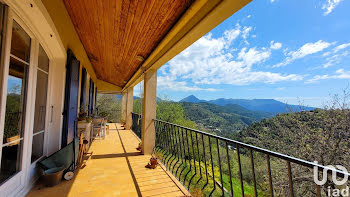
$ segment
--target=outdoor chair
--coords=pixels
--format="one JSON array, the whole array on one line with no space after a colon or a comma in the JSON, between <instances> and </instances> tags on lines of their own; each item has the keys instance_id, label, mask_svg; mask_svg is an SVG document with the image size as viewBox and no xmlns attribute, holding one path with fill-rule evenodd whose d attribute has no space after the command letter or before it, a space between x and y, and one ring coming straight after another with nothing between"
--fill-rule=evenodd
<instances>
[{"instance_id":1,"label":"outdoor chair","mask_svg":"<svg viewBox=\"0 0 350 197\"><path fill-rule=\"evenodd\" d=\"M93 121L93 133L96 137L98 136L100 140L101 138L101 137L105 138L105 129L104 118L94 118Z\"/></svg>"}]
</instances>

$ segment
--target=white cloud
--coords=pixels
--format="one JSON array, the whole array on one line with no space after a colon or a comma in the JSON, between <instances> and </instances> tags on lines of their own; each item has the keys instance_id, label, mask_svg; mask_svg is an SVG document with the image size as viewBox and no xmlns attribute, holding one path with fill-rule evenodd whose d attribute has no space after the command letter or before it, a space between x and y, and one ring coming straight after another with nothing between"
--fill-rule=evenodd
<instances>
[{"instance_id":1,"label":"white cloud","mask_svg":"<svg viewBox=\"0 0 350 197\"><path fill-rule=\"evenodd\" d=\"M192 91L218 91L218 89L208 88L201 88L197 86L191 86L186 83L188 82L182 81L177 81L169 76L158 76L157 78L158 88L161 90L173 90L177 91L179 90L187 92Z\"/></svg>"},{"instance_id":2,"label":"white cloud","mask_svg":"<svg viewBox=\"0 0 350 197\"><path fill-rule=\"evenodd\" d=\"M343 1L344 0L327 0L327 2L323 4L322 8L324 11L324 15L327 15L331 13L335 8L335 7L339 5L339 3Z\"/></svg>"},{"instance_id":3,"label":"white cloud","mask_svg":"<svg viewBox=\"0 0 350 197\"><path fill-rule=\"evenodd\" d=\"M240 27L241 26L237 25L235 26L237 27L231 30L228 30L224 32L224 39L225 39L227 43L225 44L228 46L235 40L236 40L238 36L239 36L241 32ZM210 33L209 36L211 36Z\"/></svg>"},{"instance_id":4,"label":"white cloud","mask_svg":"<svg viewBox=\"0 0 350 197\"><path fill-rule=\"evenodd\" d=\"M248 15L247 18L251 18L251 15Z\"/></svg>"},{"instance_id":5,"label":"white cloud","mask_svg":"<svg viewBox=\"0 0 350 197\"><path fill-rule=\"evenodd\" d=\"M329 51L324 53L321 55L325 57L331 55L331 52Z\"/></svg>"},{"instance_id":6,"label":"white cloud","mask_svg":"<svg viewBox=\"0 0 350 197\"><path fill-rule=\"evenodd\" d=\"M247 39L251 30L252 30L252 27L243 27L242 33L242 37L244 40L245 44L249 45L249 43Z\"/></svg>"},{"instance_id":7,"label":"white cloud","mask_svg":"<svg viewBox=\"0 0 350 197\"><path fill-rule=\"evenodd\" d=\"M274 3L276 1L274 0L270 0L271 3Z\"/></svg>"},{"instance_id":8,"label":"white cloud","mask_svg":"<svg viewBox=\"0 0 350 197\"><path fill-rule=\"evenodd\" d=\"M344 71L344 69L339 69L334 73L336 74L331 75L325 74L327 75L316 75L312 78L306 81L305 83L313 83L317 82L321 80L330 79L350 79L350 71Z\"/></svg>"},{"instance_id":9,"label":"white cloud","mask_svg":"<svg viewBox=\"0 0 350 197\"><path fill-rule=\"evenodd\" d=\"M331 66L336 65L340 63L343 57L349 56L349 51L345 51L341 53L337 53L347 48L348 47L350 47L350 43L343 43L345 44L341 44L333 48L333 49L326 52L321 55L324 57L326 57L326 63L321 66L323 67L316 67L319 68L327 68Z\"/></svg>"},{"instance_id":10,"label":"white cloud","mask_svg":"<svg viewBox=\"0 0 350 197\"><path fill-rule=\"evenodd\" d=\"M326 62L323 66L323 68L327 68L331 66L339 64L341 61L342 57L348 56L350 54L348 53L350 52L346 51L340 54L335 54L331 56L326 58L327 64Z\"/></svg>"},{"instance_id":11,"label":"white cloud","mask_svg":"<svg viewBox=\"0 0 350 197\"><path fill-rule=\"evenodd\" d=\"M344 69L338 69L336 72L337 75L334 77L337 79L350 79L350 71L344 71Z\"/></svg>"},{"instance_id":12,"label":"white cloud","mask_svg":"<svg viewBox=\"0 0 350 197\"><path fill-rule=\"evenodd\" d=\"M340 45L339 45L333 49L333 52L336 53L339 51L344 49L350 46L350 43L345 43Z\"/></svg>"},{"instance_id":13,"label":"white cloud","mask_svg":"<svg viewBox=\"0 0 350 197\"><path fill-rule=\"evenodd\" d=\"M189 91L206 90L199 87L199 85L218 84L246 85L254 83L274 83L282 81L293 81L302 80L304 77L295 74L275 73L256 70L259 65L269 59L271 55L271 51L270 47L253 47L240 49L238 53L232 53L232 49L231 44L237 40L239 36L243 36L243 32L248 32L252 30L248 27L241 27L237 25L233 30L225 31L222 37L217 38L213 38L211 34L206 35L175 57L160 69L161 76L159 76L159 86L172 89ZM188 84L194 84L192 86ZM213 89L209 91L215 91Z\"/></svg>"},{"instance_id":14,"label":"white cloud","mask_svg":"<svg viewBox=\"0 0 350 197\"><path fill-rule=\"evenodd\" d=\"M250 48L247 52L247 48L243 48L238 54L237 60L241 60L245 63L244 64L250 67L251 66L254 64L258 63L263 62L269 58L271 54L271 51L262 49L261 51L257 50L254 46L254 48Z\"/></svg>"},{"instance_id":15,"label":"white cloud","mask_svg":"<svg viewBox=\"0 0 350 197\"><path fill-rule=\"evenodd\" d=\"M282 43L273 41L271 41L270 44L270 48L276 50L280 49L282 47Z\"/></svg>"},{"instance_id":16,"label":"white cloud","mask_svg":"<svg viewBox=\"0 0 350 197\"><path fill-rule=\"evenodd\" d=\"M242 33L242 37L245 39L247 39L250 31L252 30L252 27L244 27Z\"/></svg>"},{"instance_id":17,"label":"white cloud","mask_svg":"<svg viewBox=\"0 0 350 197\"><path fill-rule=\"evenodd\" d=\"M286 55L287 55L286 59L282 62L273 66L274 67L279 67L287 65L298 59L305 57L305 56L317 53L327 48L333 44L320 40L314 43L307 43L305 44L296 51L292 51L287 53Z\"/></svg>"},{"instance_id":18,"label":"white cloud","mask_svg":"<svg viewBox=\"0 0 350 197\"><path fill-rule=\"evenodd\" d=\"M328 75L317 75L312 78L306 81L306 83L313 83L321 80L328 79L331 77Z\"/></svg>"}]
</instances>

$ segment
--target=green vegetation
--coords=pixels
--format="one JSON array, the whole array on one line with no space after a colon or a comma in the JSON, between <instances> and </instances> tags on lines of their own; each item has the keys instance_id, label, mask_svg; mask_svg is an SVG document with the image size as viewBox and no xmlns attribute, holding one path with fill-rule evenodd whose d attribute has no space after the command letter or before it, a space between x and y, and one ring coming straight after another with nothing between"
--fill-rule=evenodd
<instances>
[{"instance_id":1,"label":"green vegetation","mask_svg":"<svg viewBox=\"0 0 350 197\"><path fill-rule=\"evenodd\" d=\"M298 112L289 111L289 113L279 114L273 117L268 113L251 111L234 104L223 106L206 103L180 103L163 100L157 100L157 119L184 126L205 131L292 156L309 161L317 161L322 165L331 165L340 164L350 170L350 134L349 130L350 126L349 94L345 92L342 97L336 95L331 103L320 109L309 111L298 110ZM235 196L241 196L240 180L237 153L235 147L230 146L228 150L230 161L228 161L225 142L219 140L217 146L215 138L210 140L206 135L202 141L202 137L180 129L164 130L157 128L156 154L164 163L168 163L172 172L187 186L191 180L191 192L198 196L207 195L213 190L213 175L216 182L221 183L221 175L225 190L225 196L229 194L231 188L230 184L231 180ZM296 164L292 164L295 196L315 196L315 184L313 180L313 170ZM286 161L271 157L270 163L275 196L289 196L288 178ZM269 196L269 188L266 155L257 152L253 152L256 182L259 196ZM240 154L245 196L254 196L254 190L252 174L250 153L248 149L240 148ZM329 176L328 181L321 189L325 195L327 187L336 188ZM140 113L140 99L134 99L134 113ZM213 196L219 196L222 192L217 185ZM107 108L103 109L101 113L112 113L107 110L113 108L109 103ZM201 192L207 177L205 169L207 169L209 182ZM228 163L229 163L233 179L230 180ZM208 152L211 146L212 155ZM109 102L106 97L104 103ZM204 149L200 144L204 143ZM184 136L180 136L183 131Z\"/></svg>"},{"instance_id":2,"label":"green vegetation","mask_svg":"<svg viewBox=\"0 0 350 197\"><path fill-rule=\"evenodd\" d=\"M116 97L115 95L107 94L98 94L97 97L97 102L96 106L98 110L98 115L106 117L108 121L116 122L120 122L121 114L121 100Z\"/></svg>"},{"instance_id":3,"label":"green vegetation","mask_svg":"<svg viewBox=\"0 0 350 197\"><path fill-rule=\"evenodd\" d=\"M332 165L339 164L349 169L350 157L350 135L349 130L350 124L349 95L345 91L342 97L336 95L331 103L320 109L309 111L297 110L301 112L290 111L289 113L279 114L268 119L263 118L270 114L251 114L251 111L234 106L220 106L204 103L183 103L182 107L186 118L196 122L199 129L235 139L246 143L310 161L317 161L322 165ZM165 162L170 160L170 164L179 165L183 159L185 164L179 168L184 170L184 174L174 173L187 186L193 175L195 163L197 167L197 174L192 180L190 190L196 193L206 183L201 180L197 183L200 176L198 160L203 162L203 151L201 147L192 146L191 143L198 141L200 145L202 142L189 134L182 139L187 142L182 146L190 148L190 152L186 152L184 158L177 158L178 152L165 146L159 145L165 154ZM294 190L296 196L315 196L315 184L313 180L313 169L292 163ZM286 161L271 157L270 162L275 196L289 196L289 186ZM210 145L212 149L215 180L220 182L219 156L220 157L222 174L225 189L230 191L230 182L228 172L228 164L225 146L223 142L219 141L220 153L217 153L217 146L206 139L205 146L207 152ZM268 176L266 160L266 155L253 151L255 173L257 184L258 196L269 196ZM240 154L245 191L245 196L254 196L254 191L249 151L241 147ZM229 150L233 189L234 193L240 195L240 178L238 174L237 154L234 148ZM329 176L327 183L320 189L325 195L328 187L332 188L336 187ZM208 195L214 187L211 181L202 191L204 195ZM211 173L210 154L206 152L207 168ZM170 134L169 142L176 142L176 134ZM221 190L217 187L213 196L221 195ZM205 164L201 164L202 177L206 177L203 173ZM192 162L191 172L188 163ZM208 179L212 178L209 172Z\"/></svg>"},{"instance_id":4,"label":"green vegetation","mask_svg":"<svg viewBox=\"0 0 350 197\"><path fill-rule=\"evenodd\" d=\"M161 159L164 163L168 164L169 169L187 188L190 184L189 188L192 194L196 193L196 196L201 196L203 195L208 196L213 190L213 196L219 196L222 194L222 190L217 183L221 183L219 163L219 155L220 155L221 168L224 187L225 196L229 196L231 189L228 168L228 162L226 152L222 145L219 145L220 153L218 155L218 149L213 139L209 144L209 140L206 136L203 139L199 138L199 139L189 133L183 137L172 135L171 140L176 141L176 139L182 141L184 144L182 149L177 145L177 151L165 145L170 138L162 139L164 141L157 143L156 156ZM232 171L232 182L234 194L240 196L241 194L240 178L238 172L238 168L237 155L234 150L229 150L231 171ZM244 179L244 188L245 196L254 196L254 188L251 179ZM248 166L250 161L245 155L241 155L241 161L243 166ZM243 171L243 177L248 177L252 173L248 170ZM201 146L196 147L196 141L200 145L204 142L204 150ZM214 190L213 174L213 170L216 184ZM259 190L259 194L265 194L266 192ZM212 154L210 154L209 146L211 146L211 150ZM193 141L194 146L191 145L191 141ZM197 190L203 190L200 192Z\"/></svg>"},{"instance_id":5,"label":"green vegetation","mask_svg":"<svg viewBox=\"0 0 350 197\"><path fill-rule=\"evenodd\" d=\"M169 122L183 126L191 128L197 128L196 123L186 118L185 114L184 109L181 103L173 102L166 100L158 100L157 105L156 113L156 117L157 119ZM142 102L140 106L140 99L135 99L133 105L133 112L139 114L142 109Z\"/></svg>"},{"instance_id":6,"label":"green vegetation","mask_svg":"<svg viewBox=\"0 0 350 197\"><path fill-rule=\"evenodd\" d=\"M20 110L21 106L20 95L15 93L9 93L7 96L6 112L5 119L4 139L7 138L9 138L18 135L20 132L20 124L21 126L20 120L22 115Z\"/></svg>"},{"instance_id":7,"label":"green vegetation","mask_svg":"<svg viewBox=\"0 0 350 197\"><path fill-rule=\"evenodd\" d=\"M213 104L207 103L181 103L183 107L185 116L188 119L193 121L197 124L199 129L204 131L211 132L215 133L221 136L230 138L234 138L236 133L240 131L254 122L259 121L264 118L273 116L270 113L253 111L248 110L238 105L230 104L225 106L221 106Z\"/></svg>"},{"instance_id":8,"label":"green vegetation","mask_svg":"<svg viewBox=\"0 0 350 197\"><path fill-rule=\"evenodd\" d=\"M322 165L341 165L350 170L350 136L349 132L350 124L350 112L346 107L345 109L332 107L324 110L315 109L314 111L283 114L278 115L270 119L255 123L243 130L240 134L240 140L261 147L309 161L317 161ZM296 181L295 186L296 190L299 194L303 193L310 197L314 190L312 169L308 169L300 166L294 165L293 172ZM285 180L275 187L283 193L286 193L283 188L283 184L287 184L287 180ZM324 192L328 186L336 187L330 179L323 188ZM286 170L285 164L280 164L284 166L282 169ZM277 173L275 179L280 180ZM281 163L276 160L273 163Z\"/></svg>"},{"instance_id":9,"label":"green vegetation","mask_svg":"<svg viewBox=\"0 0 350 197\"><path fill-rule=\"evenodd\" d=\"M22 112L21 107L22 109L21 102L21 90L19 85L16 85L10 89L9 90L6 100L6 113L5 118L4 139L12 137L20 134L20 133L22 122L20 122L22 116Z\"/></svg>"}]
</instances>

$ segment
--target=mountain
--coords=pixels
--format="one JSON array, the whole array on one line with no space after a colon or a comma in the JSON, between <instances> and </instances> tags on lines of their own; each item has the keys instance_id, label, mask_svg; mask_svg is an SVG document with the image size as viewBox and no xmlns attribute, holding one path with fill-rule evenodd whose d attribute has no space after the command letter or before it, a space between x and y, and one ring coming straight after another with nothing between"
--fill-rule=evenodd
<instances>
[{"instance_id":1,"label":"mountain","mask_svg":"<svg viewBox=\"0 0 350 197\"><path fill-rule=\"evenodd\" d=\"M309 111L314 109L316 108L310 107L294 105L290 105L273 99L254 99L250 100L246 99L227 99L221 98L214 100L207 101L198 99L192 95L190 96L185 98L180 101L181 102L189 102L193 103L204 102L210 103L222 106L231 105L238 105L252 111L261 111L271 113L273 114L284 113L291 111L303 111L301 110Z\"/></svg>"},{"instance_id":2,"label":"mountain","mask_svg":"<svg viewBox=\"0 0 350 197\"><path fill-rule=\"evenodd\" d=\"M180 102L184 102L195 103L206 102L206 100L200 100L196 97L193 95L191 95L179 101Z\"/></svg>"},{"instance_id":3,"label":"mountain","mask_svg":"<svg viewBox=\"0 0 350 197\"><path fill-rule=\"evenodd\" d=\"M201 130L213 132L226 137L231 137L235 133L250 125L255 122L259 121L263 119L272 117L272 114L266 112L252 111L235 104L230 104L223 106L218 105L204 102L199 103L183 102L182 105L183 105L184 113L187 119L194 121Z\"/></svg>"},{"instance_id":4,"label":"mountain","mask_svg":"<svg viewBox=\"0 0 350 197\"><path fill-rule=\"evenodd\" d=\"M263 111L276 114L279 113L283 113L291 111L303 111L301 110L309 111L315 109L312 107L301 106L295 105L291 105L272 99L254 99L250 100L246 99L225 99L221 98L221 99L212 100L207 102L219 105L224 106L228 104L236 104L241 106L247 109L257 111Z\"/></svg>"}]
</instances>

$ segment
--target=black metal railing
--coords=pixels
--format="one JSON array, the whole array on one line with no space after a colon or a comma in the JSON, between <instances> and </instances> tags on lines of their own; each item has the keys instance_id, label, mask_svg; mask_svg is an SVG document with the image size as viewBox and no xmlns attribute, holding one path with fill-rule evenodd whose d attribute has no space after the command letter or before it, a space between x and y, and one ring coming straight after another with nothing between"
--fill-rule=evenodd
<instances>
[{"instance_id":1,"label":"black metal railing","mask_svg":"<svg viewBox=\"0 0 350 197\"><path fill-rule=\"evenodd\" d=\"M136 113L132 113L132 124L131 128L134 133L141 139L141 135L142 123L142 119L141 115L140 115Z\"/></svg>"},{"instance_id":2,"label":"black metal railing","mask_svg":"<svg viewBox=\"0 0 350 197\"><path fill-rule=\"evenodd\" d=\"M314 182L313 175L314 166L318 168L321 176L322 169L328 170L328 173L335 172L338 178L350 175L348 173L289 156L278 153L233 140L167 122L160 120L154 120L156 131L156 145L154 153L176 178L193 193L208 196L318 196L328 196L327 191L331 188L336 188L334 184L329 179L323 187L318 185Z\"/></svg>"}]
</instances>

